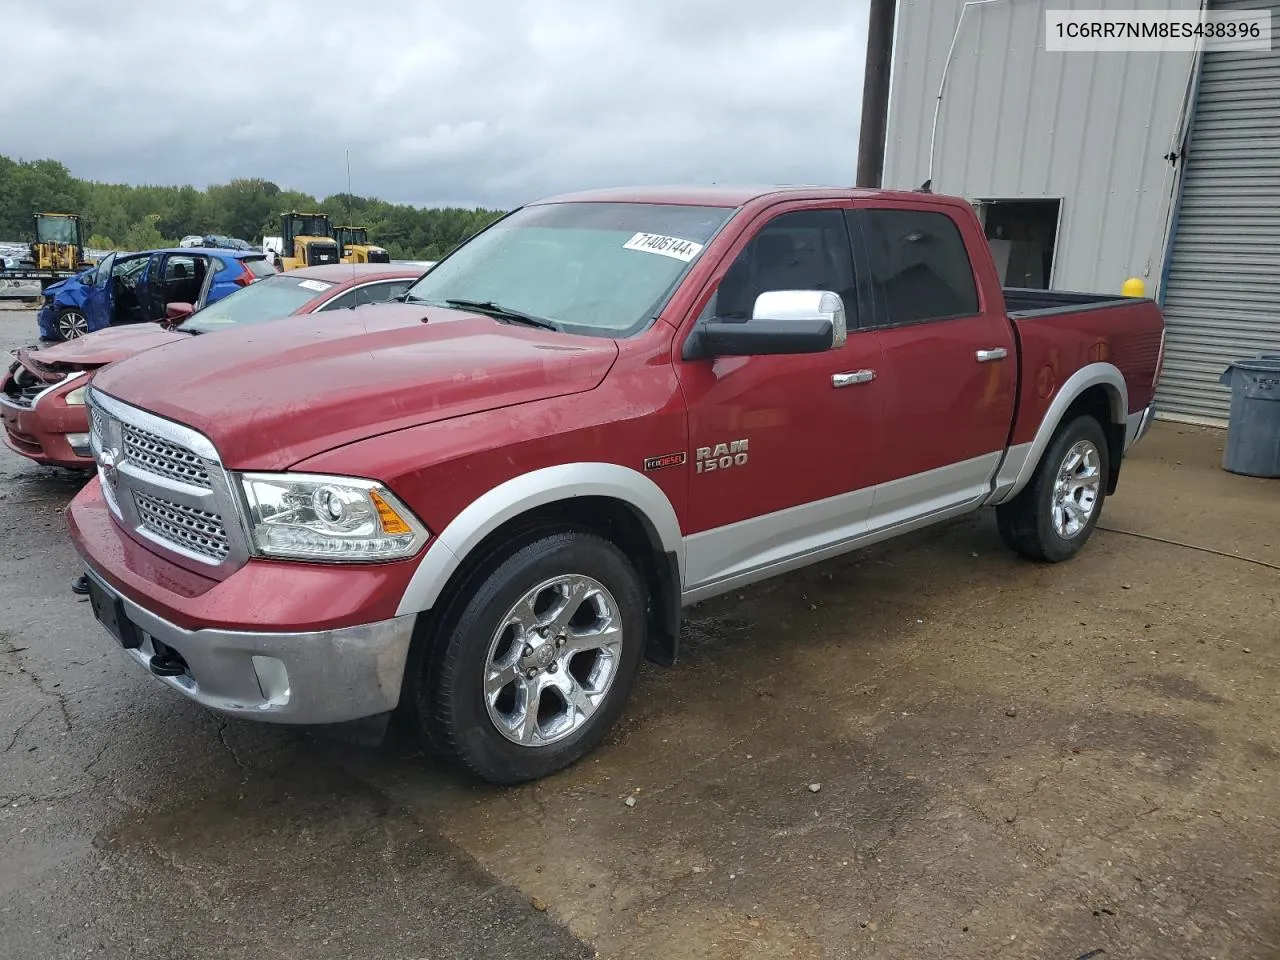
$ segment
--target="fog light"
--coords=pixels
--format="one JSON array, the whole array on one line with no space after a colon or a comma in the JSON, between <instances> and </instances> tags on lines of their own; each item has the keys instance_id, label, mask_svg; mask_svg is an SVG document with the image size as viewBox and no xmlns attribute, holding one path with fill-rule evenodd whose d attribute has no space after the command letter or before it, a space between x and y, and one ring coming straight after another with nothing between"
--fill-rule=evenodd
<instances>
[{"instance_id":1,"label":"fog light","mask_svg":"<svg viewBox=\"0 0 1280 960\"><path fill-rule=\"evenodd\" d=\"M90 454L90 435L87 433L75 433L67 435L67 441L76 455L87 456Z\"/></svg>"},{"instance_id":2,"label":"fog light","mask_svg":"<svg viewBox=\"0 0 1280 960\"><path fill-rule=\"evenodd\" d=\"M277 658L253 655L251 660L264 701L263 709L287 705L290 698L290 683L284 663Z\"/></svg>"}]
</instances>

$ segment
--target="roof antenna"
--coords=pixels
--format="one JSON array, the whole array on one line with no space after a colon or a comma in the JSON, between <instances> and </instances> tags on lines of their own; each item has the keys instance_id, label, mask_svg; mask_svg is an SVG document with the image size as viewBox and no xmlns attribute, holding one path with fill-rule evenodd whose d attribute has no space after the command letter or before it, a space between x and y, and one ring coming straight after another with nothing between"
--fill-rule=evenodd
<instances>
[{"instance_id":1,"label":"roof antenna","mask_svg":"<svg viewBox=\"0 0 1280 960\"><path fill-rule=\"evenodd\" d=\"M346 202L350 208L353 198L351 171L350 154L349 147L345 150L348 185L347 199ZM355 260L353 255L351 264L352 266L352 278L354 282L357 273L355 266ZM340 246L340 258L343 252Z\"/></svg>"}]
</instances>

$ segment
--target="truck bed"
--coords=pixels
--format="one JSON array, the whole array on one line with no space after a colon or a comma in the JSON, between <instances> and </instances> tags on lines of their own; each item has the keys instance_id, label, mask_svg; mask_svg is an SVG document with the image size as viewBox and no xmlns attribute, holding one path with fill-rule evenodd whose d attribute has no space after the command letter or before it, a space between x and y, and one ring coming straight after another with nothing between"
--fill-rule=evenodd
<instances>
[{"instance_id":1,"label":"truck bed","mask_svg":"<svg viewBox=\"0 0 1280 960\"><path fill-rule=\"evenodd\" d=\"M1006 307L1016 335L1022 372L1012 444L1029 442L1046 414L1057 388L1076 371L1101 362L1119 369L1127 385L1127 417L1151 404L1161 355L1163 321L1157 304L1149 298L1121 297L1048 290L1005 289Z\"/></svg>"},{"instance_id":2,"label":"truck bed","mask_svg":"<svg viewBox=\"0 0 1280 960\"><path fill-rule=\"evenodd\" d=\"M1068 291L1005 287L1003 291L1007 311L1013 319L1023 319L1040 315L1050 315L1060 312L1079 312L1089 310L1109 308L1133 303L1140 298L1134 298Z\"/></svg>"}]
</instances>

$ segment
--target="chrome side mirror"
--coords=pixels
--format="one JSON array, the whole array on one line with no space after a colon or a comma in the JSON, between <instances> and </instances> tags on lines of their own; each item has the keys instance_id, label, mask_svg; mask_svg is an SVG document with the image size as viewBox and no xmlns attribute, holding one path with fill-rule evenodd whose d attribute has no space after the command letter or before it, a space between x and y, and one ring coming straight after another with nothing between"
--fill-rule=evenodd
<instances>
[{"instance_id":1,"label":"chrome side mirror","mask_svg":"<svg viewBox=\"0 0 1280 960\"><path fill-rule=\"evenodd\" d=\"M842 298L832 291L810 290L778 290L761 293L755 301L752 316L752 321L797 321L810 323L825 322L830 323L832 334L831 350L843 347L847 339L847 322Z\"/></svg>"}]
</instances>

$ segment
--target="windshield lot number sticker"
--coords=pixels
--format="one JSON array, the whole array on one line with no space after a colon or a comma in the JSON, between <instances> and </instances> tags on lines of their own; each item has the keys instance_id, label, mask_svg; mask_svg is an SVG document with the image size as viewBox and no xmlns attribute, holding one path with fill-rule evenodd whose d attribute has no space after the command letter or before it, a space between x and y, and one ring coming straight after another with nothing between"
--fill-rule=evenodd
<instances>
[{"instance_id":1,"label":"windshield lot number sticker","mask_svg":"<svg viewBox=\"0 0 1280 960\"><path fill-rule=\"evenodd\" d=\"M685 262L690 262L704 247L700 244L680 238L640 232L636 234L623 245L625 249L651 253L669 257Z\"/></svg>"},{"instance_id":2,"label":"windshield lot number sticker","mask_svg":"<svg viewBox=\"0 0 1280 960\"><path fill-rule=\"evenodd\" d=\"M317 292L323 292L329 289L333 285L313 280L303 280L297 285L301 288L311 290Z\"/></svg>"}]
</instances>

